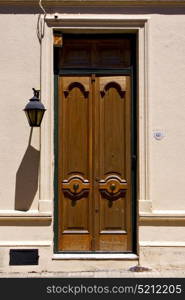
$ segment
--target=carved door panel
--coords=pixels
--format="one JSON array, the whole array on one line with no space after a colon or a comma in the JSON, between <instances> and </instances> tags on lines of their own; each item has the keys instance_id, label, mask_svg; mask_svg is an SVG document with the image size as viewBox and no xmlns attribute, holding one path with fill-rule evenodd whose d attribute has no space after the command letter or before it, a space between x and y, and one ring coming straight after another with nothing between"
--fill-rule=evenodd
<instances>
[{"instance_id":1,"label":"carved door panel","mask_svg":"<svg viewBox=\"0 0 185 300\"><path fill-rule=\"evenodd\" d=\"M92 232L92 95L90 77L61 77L59 81L59 167L59 248L61 250L79 250L83 251L90 250L91 246Z\"/></svg>"},{"instance_id":2,"label":"carved door panel","mask_svg":"<svg viewBox=\"0 0 185 300\"><path fill-rule=\"evenodd\" d=\"M59 173L58 183L59 191L59 221L58 226L59 236L58 240L59 250L66 251L131 251L131 131L130 108L131 104L130 97L130 76L93 76L80 76L76 77L66 76L60 77L59 82L59 163L58 167Z\"/></svg>"},{"instance_id":3,"label":"carved door panel","mask_svg":"<svg viewBox=\"0 0 185 300\"><path fill-rule=\"evenodd\" d=\"M127 251L131 250L131 208L130 210L131 200L130 188L131 180L131 128L130 111L131 107L130 94L130 76L107 76L105 77L98 77L96 81L96 95L95 99L96 103L96 123L98 135L96 133L96 149L95 153L96 157L95 179L96 183L95 196L95 204L97 213L95 216L96 229L94 242L96 250L103 251Z\"/></svg>"}]
</instances>

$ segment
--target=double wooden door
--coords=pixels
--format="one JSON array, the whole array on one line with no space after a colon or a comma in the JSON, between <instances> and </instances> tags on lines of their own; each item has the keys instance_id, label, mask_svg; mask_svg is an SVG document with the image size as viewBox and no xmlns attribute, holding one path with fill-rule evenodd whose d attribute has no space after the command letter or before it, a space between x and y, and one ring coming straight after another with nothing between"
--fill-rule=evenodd
<instances>
[{"instance_id":1,"label":"double wooden door","mask_svg":"<svg viewBox=\"0 0 185 300\"><path fill-rule=\"evenodd\" d=\"M59 192L58 215L58 249L61 251L109 251L126 252L132 250L132 239L131 182L131 97L130 76L114 76L110 75L104 76L100 76L92 74L87 76L59 76L58 88L59 94L59 116L58 129L59 133L58 152L58 188Z\"/></svg>"}]
</instances>

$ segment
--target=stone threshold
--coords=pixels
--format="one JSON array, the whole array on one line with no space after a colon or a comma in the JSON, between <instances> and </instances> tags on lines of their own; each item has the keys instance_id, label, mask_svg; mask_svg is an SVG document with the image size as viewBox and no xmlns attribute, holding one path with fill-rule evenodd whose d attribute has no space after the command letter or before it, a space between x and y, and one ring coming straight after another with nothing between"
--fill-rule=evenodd
<instances>
[{"instance_id":1,"label":"stone threshold","mask_svg":"<svg viewBox=\"0 0 185 300\"><path fill-rule=\"evenodd\" d=\"M60 253L58 254L54 254L52 258L54 260L64 260L81 259L85 260L89 259L91 260L95 259L95 260L99 259L104 260L108 259L111 260L136 260L138 259L138 255L130 253L126 254L128 253Z\"/></svg>"}]
</instances>

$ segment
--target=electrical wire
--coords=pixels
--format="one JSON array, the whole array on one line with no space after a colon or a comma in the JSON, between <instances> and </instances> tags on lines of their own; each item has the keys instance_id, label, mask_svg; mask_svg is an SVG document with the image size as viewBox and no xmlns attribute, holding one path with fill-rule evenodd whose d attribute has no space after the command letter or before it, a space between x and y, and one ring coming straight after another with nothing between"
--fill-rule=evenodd
<instances>
[{"instance_id":1,"label":"electrical wire","mask_svg":"<svg viewBox=\"0 0 185 300\"><path fill-rule=\"evenodd\" d=\"M40 44L44 36L45 32L45 16L47 15L45 15L43 20L41 17L41 13L38 17L37 24L37 36L39 40Z\"/></svg>"},{"instance_id":2,"label":"electrical wire","mask_svg":"<svg viewBox=\"0 0 185 300\"><path fill-rule=\"evenodd\" d=\"M42 10L46 16L46 14L47 14L45 9L44 8L42 4L42 0L39 0L39 5Z\"/></svg>"}]
</instances>

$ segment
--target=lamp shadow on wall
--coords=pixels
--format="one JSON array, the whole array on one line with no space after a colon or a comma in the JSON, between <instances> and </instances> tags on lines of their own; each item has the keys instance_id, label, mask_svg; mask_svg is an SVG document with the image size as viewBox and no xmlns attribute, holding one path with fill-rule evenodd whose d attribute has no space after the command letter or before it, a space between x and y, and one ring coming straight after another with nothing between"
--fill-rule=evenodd
<instances>
[{"instance_id":1,"label":"lamp shadow on wall","mask_svg":"<svg viewBox=\"0 0 185 300\"><path fill-rule=\"evenodd\" d=\"M31 206L35 196L38 189L39 166L40 162L40 151L36 150L32 145L31 147L31 143L33 128L31 128L28 146L16 174L15 195L15 210L23 211L27 211L29 210Z\"/></svg>"}]
</instances>

